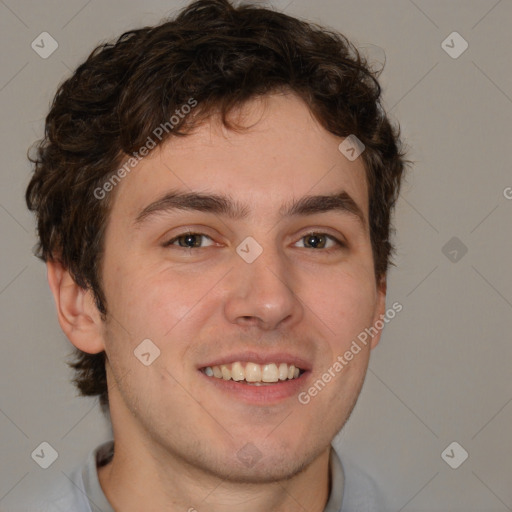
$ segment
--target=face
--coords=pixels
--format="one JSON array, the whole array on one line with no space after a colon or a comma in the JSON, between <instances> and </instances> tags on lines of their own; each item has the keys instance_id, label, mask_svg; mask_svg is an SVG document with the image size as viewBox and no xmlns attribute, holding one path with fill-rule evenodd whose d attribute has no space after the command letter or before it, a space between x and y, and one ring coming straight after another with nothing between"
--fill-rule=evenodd
<instances>
[{"instance_id":1,"label":"face","mask_svg":"<svg viewBox=\"0 0 512 512\"><path fill-rule=\"evenodd\" d=\"M237 120L250 128L245 134L226 130L216 118L200 126L188 137L172 138L145 158L118 184L105 236L102 277L109 315L101 335L106 353L112 422L116 439L129 438L161 459L174 460L233 481L262 482L292 476L321 455L349 416L362 386L372 344L368 343L339 371L332 372L333 363L346 352L358 335L384 313L384 290L376 285L368 223L368 194L362 158L349 162L337 149L342 139L322 129L296 95L272 95L246 104ZM308 400L303 397L330 368L333 377ZM292 364L301 370L298 378L288 379Z\"/></svg>"}]
</instances>

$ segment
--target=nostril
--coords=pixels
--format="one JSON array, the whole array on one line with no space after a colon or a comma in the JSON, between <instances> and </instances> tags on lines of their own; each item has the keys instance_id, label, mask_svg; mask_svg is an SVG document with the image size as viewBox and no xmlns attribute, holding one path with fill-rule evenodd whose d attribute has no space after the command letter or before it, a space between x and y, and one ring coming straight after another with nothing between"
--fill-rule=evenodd
<instances>
[{"instance_id":1,"label":"nostril","mask_svg":"<svg viewBox=\"0 0 512 512\"><path fill-rule=\"evenodd\" d=\"M245 316L240 316L239 319L241 325L250 326L252 326L258 323L258 321L257 317L249 315Z\"/></svg>"}]
</instances>

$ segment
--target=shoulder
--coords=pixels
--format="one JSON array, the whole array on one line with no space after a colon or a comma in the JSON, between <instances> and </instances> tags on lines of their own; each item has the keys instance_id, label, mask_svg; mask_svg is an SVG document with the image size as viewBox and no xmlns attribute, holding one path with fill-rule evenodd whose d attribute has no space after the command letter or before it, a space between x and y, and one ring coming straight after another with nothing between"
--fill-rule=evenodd
<instances>
[{"instance_id":1,"label":"shoulder","mask_svg":"<svg viewBox=\"0 0 512 512\"><path fill-rule=\"evenodd\" d=\"M85 493L82 476L82 466L74 468L71 472L60 471L49 486L43 487L39 484L33 484L25 486L23 496L5 504L3 502L0 511L5 512L91 512L90 506Z\"/></svg>"},{"instance_id":2,"label":"shoulder","mask_svg":"<svg viewBox=\"0 0 512 512\"><path fill-rule=\"evenodd\" d=\"M376 481L358 465L349 459L343 458L342 462L345 482L343 499L341 512L376 512L382 510L382 505L384 502L384 497Z\"/></svg>"}]
</instances>

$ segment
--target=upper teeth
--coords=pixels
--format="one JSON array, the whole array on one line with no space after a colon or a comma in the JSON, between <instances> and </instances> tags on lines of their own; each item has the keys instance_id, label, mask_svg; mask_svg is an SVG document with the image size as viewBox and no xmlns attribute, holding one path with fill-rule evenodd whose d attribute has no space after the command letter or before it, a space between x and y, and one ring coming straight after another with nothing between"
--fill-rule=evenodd
<instances>
[{"instance_id":1,"label":"upper teeth","mask_svg":"<svg viewBox=\"0 0 512 512\"><path fill-rule=\"evenodd\" d=\"M291 364L283 363L278 364L274 363L261 365L253 362L235 362L229 365L211 366L205 367L203 370L206 375L215 377L220 379L229 380L240 381L244 380L248 382L276 382L299 377L300 369Z\"/></svg>"}]
</instances>

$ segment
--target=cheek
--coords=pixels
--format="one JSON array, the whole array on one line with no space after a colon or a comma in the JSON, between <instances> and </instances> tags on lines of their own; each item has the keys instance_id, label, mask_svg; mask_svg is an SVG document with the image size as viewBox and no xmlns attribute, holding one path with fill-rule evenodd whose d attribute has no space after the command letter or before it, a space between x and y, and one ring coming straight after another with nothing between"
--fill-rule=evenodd
<instances>
[{"instance_id":1,"label":"cheek","mask_svg":"<svg viewBox=\"0 0 512 512\"><path fill-rule=\"evenodd\" d=\"M319 320L329 327L328 332L333 344L342 347L351 341L363 330L371 324L376 304L376 292L374 283L366 274L344 271L326 273L323 279L317 281L317 286L309 288L307 303L315 313Z\"/></svg>"},{"instance_id":2,"label":"cheek","mask_svg":"<svg viewBox=\"0 0 512 512\"><path fill-rule=\"evenodd\" d=\"M153 268L146 263L138 264L116 268L105 281L109 293L107 298L109 310L128 332L134 337L162 339L177 324L188 315L200 299L203 280L198 276L191 275L185 276L170 272L169 269L164 270Z\"/></svg>"},{"instance_id":3,"label":"cheek","mask_svg":"<svg viewBox=\"0 0 512 512\"><path fill-rule=\"evenodd\" d=\"M140 299L141 307L141 312L136 313L138 320L149 326L154 336L167 342L171 339L176 339L177 333L182 333L190 328L195 329L207 319L215 305L213 300L215 293L212 289L217 279L212 278L208 275L197 275L191 272L184 276L166 271L153 277L144 283L140 283L137 287L141 289ZM128 308L133 309L134 305ZM181 334L178 338L182 338Z\"/></svg>"},{"instance_id":4,"label":"cheek","mask_svg":"<svg viewBox=\"0 0 512 512\"><path fill-rule=\"evenodd\" d=\"M209 319L214 316L218 303L211 288L219 278L211 279L209 275L184 275L166 270L153 275L137 276L133 274L119 280L119 285L116 292L117 299L115 316L123 328L116 326L117 342L113 338L107 342L112 346L117 344L117 350L123 353L124 358L120 364L127 365L135 365L134 371L141 370L139 363L133 356L133 351L144 339L150 339L160 351L160 355L151 366L154 370L169 371L183 383L191 377L188 370L190 358L209 324ZM145 374L141 374L141 378L146 379Z\"/></svg>"}]
</instances>

